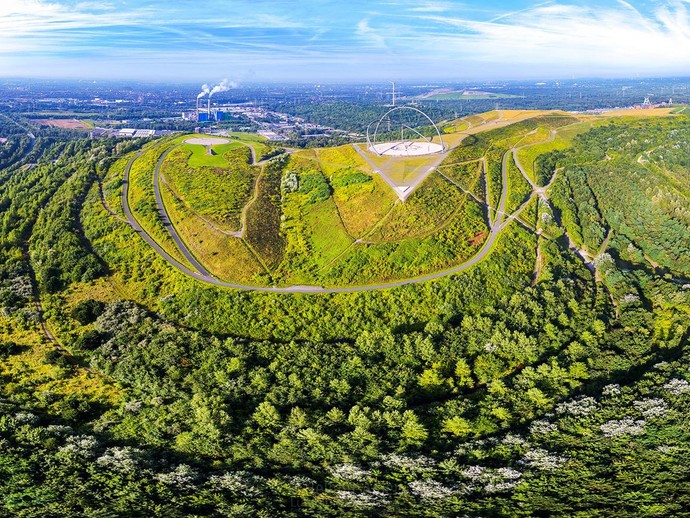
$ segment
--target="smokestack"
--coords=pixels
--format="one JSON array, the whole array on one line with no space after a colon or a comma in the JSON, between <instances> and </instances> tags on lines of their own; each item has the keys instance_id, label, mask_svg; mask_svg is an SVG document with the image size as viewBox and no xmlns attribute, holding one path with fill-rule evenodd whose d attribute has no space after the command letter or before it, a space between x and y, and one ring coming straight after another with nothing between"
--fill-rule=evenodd
<instances>
[{"instance_id":1,"label":"smokestack","mask_svg":"<svg viewBox=\"0 0 690 518\"><path fill-rule=\"evenodd\" d=\"M210 95L208 99L207 111L208 117L210 121L210 113L211 115L210 106L211 100Z\"/></svg>"}]
</instances>

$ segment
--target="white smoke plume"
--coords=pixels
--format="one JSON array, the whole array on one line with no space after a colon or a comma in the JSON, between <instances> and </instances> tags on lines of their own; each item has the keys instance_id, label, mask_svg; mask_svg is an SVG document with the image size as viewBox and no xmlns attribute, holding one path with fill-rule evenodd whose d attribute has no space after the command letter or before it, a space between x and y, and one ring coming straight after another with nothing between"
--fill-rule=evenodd
<instances>
[{"instance_id":1,"label":"white smoke plume","mask_svg":"<svg viewBox=\"0 0 690 518\"><path fill-rule=\"evenodd\" d=\"M197 99L201 98L205 95L209 94L210 93L210 89L207 83L201 86L202 92L198 94Z\"/></svg>"},{"instance_id":2,"label":"white smoke plume","mask_svg":"<svg viewBox=\"0 0 690 518\"><path fill-rule=\"evenodd\" d=\"M232 88L236 88L238 84L233 81L228 81L228 79L223 79L220 83L212 88L209 94L209 98L216 93L228 91Z\"/></svg>"}]
</instances>

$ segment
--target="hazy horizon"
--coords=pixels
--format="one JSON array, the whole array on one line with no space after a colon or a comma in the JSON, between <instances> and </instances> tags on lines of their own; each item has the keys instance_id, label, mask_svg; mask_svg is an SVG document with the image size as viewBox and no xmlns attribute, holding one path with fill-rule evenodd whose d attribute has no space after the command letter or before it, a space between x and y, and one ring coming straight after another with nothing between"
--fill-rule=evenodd
<instances>
[{"instance_id":1,"label":"hazy horizon","mask_svg":"<svg viewBox=\"0 0 690 518\"><path fill-rule=\"evenodd\" d=\"M69 0L27 0L0 4L0 77L13 77L196 82L201 77L226 77L239 82L353 82L382 81L392 78L401 81L470 81L552 79L571 77L642 77L687 75L690 68L690 17L688 0L654 2L594 1L536 2L504 0L487 7L480 2L388 0L343 2L311 0L298 3L248 0L161 3L148 0L81 1Z\"/></svg>"},{"instance_id":2,"label":"hazy horizon","mask_svg":"<svg viewBox=\"0 0 690 518\"><path fill-rule=\"evenodd\" d=\"M483 86L513 86L536 85L543 83L547 85L561 84L563 86L594 82L620 82L629 81L633 82L656 81L690 81L690 74L685 76L677 75L617 76L546 77L537 76L518 79L502 78L490 79L458 80L448 79L428 80L422 77L416 79L398 80L394 78L384 79L375 79L368 81L365 77L355 81L350 81L346 79L336 80L256 80L237 82L233 88L264 86L298 86L302 85L319 86L371 86L390 85L393 81L397 85L409 88L428 88L452 86L466 86L470 87ZM206 74L187 80L119 78L62 77L12 76L0 76L0 81L21 83L32 82L39 84L64 83L117 84L160 85L198 88L200 82L221 82L221 77L210 74Z\"/></svg>"}]
</instances>

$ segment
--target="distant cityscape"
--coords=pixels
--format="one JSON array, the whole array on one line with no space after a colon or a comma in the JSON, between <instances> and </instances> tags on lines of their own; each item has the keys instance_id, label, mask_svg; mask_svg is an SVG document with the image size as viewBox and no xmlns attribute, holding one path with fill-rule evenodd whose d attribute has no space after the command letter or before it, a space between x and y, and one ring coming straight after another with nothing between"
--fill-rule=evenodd
<instances>
[{"instance_id":1,"label":"distant cityscape","mask_svg":"<svg viewBox=\"0 0 690 518\"><path fill-rule=\"evenodd\" d=\"M240 130L253 131L263 136L269 140L280 141L288 140L288 135L297 133L306 138L328 137L334 134L340 134L353 138L361 138L363 134L337 129L332 127L306 121L304 118L283 113L256 106L252 103L219 105L211 109L205 110L187 111L182 113L182 120L204 123L219 122L228 119L228 116L236 118L247 118L253 125L239 128Z\"/></svg>"},{"instance_id":2,"label":"distant cityscape","mask_svg":"<svg viewBox=\"0 0 690 518\"><path fill-rule=\"evenodd\" d=\"M221 83L213 97L198 93L198 87L191 85L163 85L85 82L52 82L5 80L0 83L0 113L21 114L36 125L63 130L85 131L93 138L149 138L181 131L224 135L233 132L255 132L270 140L304 146L361 140L366 132L366 125L381 114L391 102L392 86L389 82L370 85L270 84L238 85ZM650 79L620 80L580 80L549 82L503 82L442 84L436 83L396 84L399 103L421 105L438 122L496 109L558 109L579 113L623 109L637 110L671 106L690 102L690 79ZM440 91L447 98L438 98Z\"/></svg>"}]
</instances>

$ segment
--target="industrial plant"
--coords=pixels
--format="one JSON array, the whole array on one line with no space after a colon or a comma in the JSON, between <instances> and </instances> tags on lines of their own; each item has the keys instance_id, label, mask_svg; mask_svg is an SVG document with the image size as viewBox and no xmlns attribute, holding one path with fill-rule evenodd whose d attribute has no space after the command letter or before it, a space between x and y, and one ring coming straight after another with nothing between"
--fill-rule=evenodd
<instances>
[{"instance_id":1,"label":"industrial plant","mask_svg":"<svg viewBox=\"0 0 690 518\"><path fill-rule=\"evenodd\" d=\"M211 98L215 93L224 92L236 86L236 84L225 79L221 83L211 88L206 84L202 85L201 90L196 99L196 110L185 112L181 115L184 120L189 120L201 123L208 122L215 122L224 120L224 112L218 109L211 110ZM202 99L207 95L207 101L205 107Z\"/></svg>"},{"instance_id":2,"label":"industrial plant","mask_svg":"<svg viewBox=\"0 0 690 518\"><path fill-rule=\"evenodd\" d=\"M211 104L211 98L209 97L205 104L198 96L196 103L196 109L193 111L182 112L182 119L201 123L223 121L225 113L219 109L212 109Z\"/></svg>"}]
</instances>

